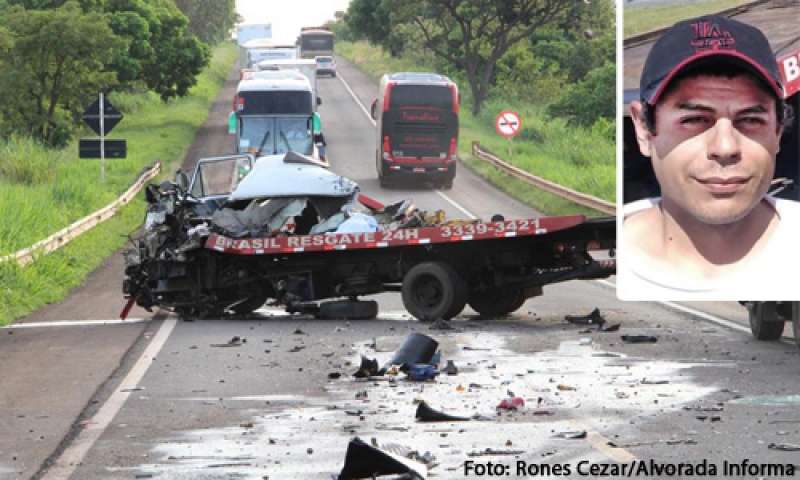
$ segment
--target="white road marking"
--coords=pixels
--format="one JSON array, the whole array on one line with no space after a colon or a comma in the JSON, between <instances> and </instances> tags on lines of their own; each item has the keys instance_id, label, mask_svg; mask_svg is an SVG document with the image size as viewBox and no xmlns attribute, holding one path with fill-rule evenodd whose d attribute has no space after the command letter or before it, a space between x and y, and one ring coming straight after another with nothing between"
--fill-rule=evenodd
<instances>
[{"instance_id":1,"label":"white road marking","mask_svg":"<svg viewBox=\"0 0 800 480\"><path fill-rule=\"evenodd\" d=\"M42 478L46 480L63 480L69 478L97 440L106 429L119 411L133 390L139 383L164 345L177 323L177 318L167 318L162 325L142 355L128 374L122 381L118 390L114 392L97 413L76 438L65 450Z\"/></svg>"},{"instance_id":2,"label":"white road marking","mask_svg":"<svg viewBox=\"0 0 800 480\"><path fill-rule=\"evenodd\" d=\"M124 320L92 320L70 321L37 322L27 323L20 323L8 325L0 328L2 329L44 328L59 327L89 326L106 325L116 325L133 324L146 322L150 322L151 318L131 318Z\"/></svg>"}]
</instances>

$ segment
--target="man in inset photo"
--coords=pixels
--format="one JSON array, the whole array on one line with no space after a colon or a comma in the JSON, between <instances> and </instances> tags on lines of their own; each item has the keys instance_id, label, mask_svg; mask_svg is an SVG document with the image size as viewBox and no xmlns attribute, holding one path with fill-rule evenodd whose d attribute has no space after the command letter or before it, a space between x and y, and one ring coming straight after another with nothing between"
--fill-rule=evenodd
<instances>
[{"instance_id":1,"label":"man in inset photo","mask_svg":"<svg viewBox=\"0 0 800 480\"><path fill-rule=\"evenodd\" d=\"M785 85L774 52L763 32L748 24L716 14L678 22L663 33L648 52L640 77L638 94L628 107L632 126L625 142L623 175L640 178L624 178L623 188L624 208L618 243L620 258L617 275L618 296L624 300L800 300L800 288L784 274L800 267L800 202L774 196L776 163L784 134L791 128L792 110L785 100ZM796 144L786 162L798 162Z\"/></svg>"}]
</instances>

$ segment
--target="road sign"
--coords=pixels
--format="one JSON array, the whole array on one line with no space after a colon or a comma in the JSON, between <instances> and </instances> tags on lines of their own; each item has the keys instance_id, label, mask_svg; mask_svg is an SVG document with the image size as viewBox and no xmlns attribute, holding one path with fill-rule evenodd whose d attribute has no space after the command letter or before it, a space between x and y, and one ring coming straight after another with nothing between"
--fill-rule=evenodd
<instances>
[{"instance_id":1,"label":"road sign","mask_svg":"<svg viewBox=\"0 0 800 480\"><path fill-rule=\"evenodd\" d=\"M98 99L89 106L84 112L82 118L87 125L98 135L105 136L122 120L123 116L106 98L103 102L103 127L101 132L100 99Z\"/></svg>"},{"instance_id":2,"label":"road sign","mask_svg":"<svg viewBox=\"0 0 800 480\"><path fill-rule=\"evenodd\" d=\"M502 135L508 137L512 137L519 133L521 126L521 120L519 114L513 111L507 110L502 112L496 117L495 126L498 132Z\"/></svg>"},{"instance_id":3,"label":"road sign","mask_svg":"<svg viewBox=\"0 0 800 480\"><path fill-rule=\"evenodd\" d=\"M79 158L126 158L126 140L111 140L89 139L79 139Z\"/></svg>"}]
</instances>

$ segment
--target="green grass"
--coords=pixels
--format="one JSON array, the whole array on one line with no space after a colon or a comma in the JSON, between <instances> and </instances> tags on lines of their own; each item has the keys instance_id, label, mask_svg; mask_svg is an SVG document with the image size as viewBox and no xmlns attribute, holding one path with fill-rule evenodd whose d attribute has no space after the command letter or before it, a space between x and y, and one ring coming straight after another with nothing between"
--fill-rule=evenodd
<instances>
[{"instance_id":1,"label":"green grass","mask_svg":"<svg viewBox=\"0 0 800 480\"><path fill-rule=\"evenodd\" d=\"M720 11L752 2L748 0L700 0L677 5L654 7L632 8L625 8L623 12L624 29L623 27L624 36L627 36L669 26L678 21L708 13Z\"/></svg>"},{"instance_id":2,"label":"green grass","mask_svg":"<svg viewBox=\"0 0 800 480\"><path fill-rule=\"evenodd\" d=\"M474 141L512 165L546 179L584 193L613 202L616 194L615 146L614 142L586 129L568 126L562 121L548 118L539 106L505 102L499 99L488 100L477 119L471 114L468 87L461 84L462 104L460 115L459 156L467 166L510 195L549 215L561 215L581 213L597 217L600 213L564 200L557 196L530 187L528 183L514 178L472 155L471 148ZM431 64L432 59L393 59L378 49L364 42L351 43L339 42L336 47L337 54L353 63L377 81L384 72L425 69L420 65ZM496 132L494 125L496 115L507 108L520 113L523 127L520 133L512 141L512 157L508 155L510 141Z\"/></svg>"},{"instance_id":3,"label":"green grass","mask_svg":"<svg viewBox=\"0 0 800 480\"><path fill-rule=\"evenodd\" d=\"M0 236L0 257L27 247L112 202L121 195L138 176L142 169L158 158L162 161L162 178L166 177L180 165L198 129L208 116L210 104L215 100L238 54L235 45L226 43L216 49L211 65L198 79L198 83L187 97L164 104L153 94L112 94L109 99L125 116L109 137L128 141L128 159L105 159L105 182L101 182L100 160L78 159L77 143L61 151L48 151L25 139L10 139L0 142ZM144 215L145 205L141 194L100 227L90 230L51 254L39 256L35 262L22 267L13 262L0 263L0 325L7 324L49 303L62 300L71 289L82 284L88 274L127 243L127 236L140 226ZM120 311L124 302L121 291L122 275L120 271Z\"/></svg>"}]
</instances>

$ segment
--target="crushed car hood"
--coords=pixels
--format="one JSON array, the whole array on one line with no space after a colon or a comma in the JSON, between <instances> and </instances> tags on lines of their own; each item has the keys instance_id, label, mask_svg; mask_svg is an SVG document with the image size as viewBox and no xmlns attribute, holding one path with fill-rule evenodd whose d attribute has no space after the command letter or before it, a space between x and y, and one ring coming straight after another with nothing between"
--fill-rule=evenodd
<instances>
[{"instance_id":1,"label":"crushed car hood","mask_svg":"<svg viewBox=\"0 0 800 480\"><path fill-rule=\"evenodd\" d=\"M266 156L258 158L253 170L247 175L230 195L229 200L234 201L269 197L300 196L321 196L344 197L353 195L358 189L358 184L342 176L336 174L327 169L325 165L311 158L300 155L293 152L283 155Z\"/></svg>"}]
</instances>

